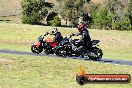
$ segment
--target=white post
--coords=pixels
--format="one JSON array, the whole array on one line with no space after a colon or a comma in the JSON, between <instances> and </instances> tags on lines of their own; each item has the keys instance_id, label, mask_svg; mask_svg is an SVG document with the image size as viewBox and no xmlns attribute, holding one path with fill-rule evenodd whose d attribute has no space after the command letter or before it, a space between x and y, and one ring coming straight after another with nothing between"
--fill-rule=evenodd
<instances>
[{"instance_id":1,"label":"white post","mask_svg":"<svg viewBox=\"0 0 132 88\"><path fill-rule=\"evenodd\" d=\"M15 11L13 9L13 14L11 15L15 15Z\"/></svg>"}]
</instances>

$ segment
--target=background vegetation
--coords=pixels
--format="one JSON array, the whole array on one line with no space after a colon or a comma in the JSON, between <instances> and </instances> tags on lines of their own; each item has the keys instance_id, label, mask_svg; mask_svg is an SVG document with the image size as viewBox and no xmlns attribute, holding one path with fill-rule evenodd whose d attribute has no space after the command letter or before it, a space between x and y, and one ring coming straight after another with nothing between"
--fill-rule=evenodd
<instances>
[{"instance_id":1,"label":"background vegetation","mask_svg":"<svg viewBox=\"0 0 132 88\"><path fill-rule=\"evenodd\" d=\"M86 6L85 4L85 13L89 13L89 11L93 20L92 23L92 28L106 29L119 30L132 30L132 20L131 22L132 17L131 12L132 14L132 0L106 0L100 4L96 4L91 2L89 4L88 2Z\"/></svg>"},{"instance_id":2,"label":"background vegetation","mask_svg":"<svg viewBox=\"0 0 132 88\"><path fill-rule=\"evenodd\" d=\"M61 15L61 19L65 19L67 21L67 18L72 23L70 24L76 26L78 23L78 18L83 17L83 19L89 27L101 29L105 29L120 30L132 30L132 8L132 1L130 0L121 0L123 1L117 0L106 0L101 3L94 3L89 0L56 0L57 4L53 3L54 5L54 6L50 4L44 0L24 0L22 4L22 10L23 8L22 16L23 14L22 21L24 23L35 24L42 23L43 18L47 15L49 10L45 8L48 7L53 7L52 11L54 11L58 14ZM56 24L60 22L57 20L53 20L55 21L50 22L50 25L59 26L61 26ZM66 26L67 24L67 22L66 21Z\"/></svg>"},{"instance_id":3,"label":"background vegetation","mask_svg":"<svg viewBox=\"0 0 132 88\"><path fill-rule=\"evenodd\" d=\"M10 13L2 13L6 15L0 17L0 50L11 50L24 51L31 52L30 48L33 43L37 41L37 37L42 34L42 36L45 32L50 31L53 27L49 26L33 25L28 24L43 24L44 19L49 13L53 11L58 14L61 10L63 12L67 11L71 16L67 16L67 20L70 17L71 20L75 25L78 20L77 17L81 15L84 19L88 25L88 26L92 28L97 28L89 30L89 32L92 39L98 39L101 41L100 46L104 53L103 58L108 59L131 60L132 56L132 31L125 31L127 30L131 30L131 22L132 12L131 3L127 3L126 4L127 0L120 0L118 3L118 0L109 0L105 2L101 0L91 0L97 2L90 2L89 0L82 3L79 8L79 14L74 14L74 9L76 10L75 13L78 13L76 8L73 4L77 5L81 0L66 0L60 1L62 0L57 0L57 3L67 2L74 6L71 7L73 8L60 9L66 7L60 7L55 5L53 8L46 8L50 5L43 1L44 6L40 9L38 9L41 5L38 3L40 0L23 0L27 3L23 3L24 7L22 8L24 9L28 7L33 10L40 10L38 11L30 11L29 13L22 11L25 14L14 16L15 15L6 16L13 12L9 8L13 9L22 7L18 4L20 4L21 0L1 0L0 7L0 13L3 10ZM132 75L132 67L128 66L109 64L102 63L98 62L79 60L66 58L57 57L39 56L21 55L5 54L1 53L0 56L0 87L3 88L81 88L76 82L75 78L78 71L78 64L82 64L88 74L128 74ZM89 84L82 86L84 88L89 88L87 87L94 88L132 88L132 82L128 84ZM72 33L78 33L77 28L72 28L58 27L59 31L61 32L63 36L67 36ZM60 21L59 16L55 15L52 19L48 20L52 26L60 26ZM119 10L120 4L121 1L125 1L123 6L123 10ZM60 8L58 10L54 10L55 6ZM110 8L114 6L114 13ZM27 24L21 24L21 16L22 18L22 22ZM121 12L123 11L123 15L117 13ZM110 29L108 30L97 30L99 29ZM71 9L73 10L72 15L70 12ZM37 8L31 7L32 4ZM124 30L123 32L117 30ZM40 13L44 11L44 14ZM66 14L64 13L64 19ZM27 15L29 17L23 17ZM79 38L79 36L73 38ZM46 36L49 37L54 37L52 36ZM90 21L87 19L91 19ZM31 5L30 1L32 2ZM56 0L51 0L54 1Z\"/></svg>"},{"instance_id":4,"label":"background vegetation","mask_svg":"<svg viewBox=\"0 0 132 88\"><path fill-rule=\"evenodd\" d=\"M22 5L22 10L23 8L22 15L22 23L31 24L41 24L44 18L48 13L47 6L49 8L52 6L48 3L44 1L46 0L23 0Z\"/></svg>"}]
</instances>

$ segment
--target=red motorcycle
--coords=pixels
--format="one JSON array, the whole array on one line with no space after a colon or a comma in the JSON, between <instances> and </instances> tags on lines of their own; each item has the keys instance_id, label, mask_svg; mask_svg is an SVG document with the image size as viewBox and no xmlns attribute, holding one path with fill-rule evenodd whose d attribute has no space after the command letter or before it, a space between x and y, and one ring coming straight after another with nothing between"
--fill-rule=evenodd
<instances>
[{"instance_id":1,"label":"red motorcycle","mask_svg":"<svg viewBox=\"0 0 132 88\"><path fill-rule=\"evenodd\" d=\"M34 43L31 47L31 51L34 53L38 54L42 52L42 51L46 54L53 54L54 52L54 47L58 45L58 42L51 43L52 39L50 38L44 38L50 33L46 33L43 37L41 34L38 38L38 41Z\"/></svg>"}]
</instances>

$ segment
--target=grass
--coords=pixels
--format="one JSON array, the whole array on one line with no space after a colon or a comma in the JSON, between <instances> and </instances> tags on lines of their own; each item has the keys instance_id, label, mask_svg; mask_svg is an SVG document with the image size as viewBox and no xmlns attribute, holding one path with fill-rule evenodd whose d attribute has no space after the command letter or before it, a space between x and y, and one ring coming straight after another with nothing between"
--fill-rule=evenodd
<instances>
[{"instance_id":1,"label":"grass","mask_svg":"<svg viewBox=\"0 0 132 88\"><path fill-rule=\"evenodd\" d=\"M79 60L71 59L57 58L45 56L42 57L38 56L22 55L0 54L0 88L83 88L89 88L87 87L94 88L132 88L132 82L128 84L88 84L83 86L79 86L76 82L75 77L78 72L78 64L82 64L88 74L107 74L105 73L112 74L128 74L132 75L132 67L130 66L123 66L119 65L107 64L96 62ZM22 51L26 51L30 52L30 47L33 42L37 41L37 37L45 32L50 31L51 27L39 26L33 25L29 25L17 24L20 23L20 17L10 16L12 17L0 17L0 49L15 50ZM100 47L103 50L104 54L103 58L121 59L124 60L131 60L132 56L131 54L132 52L132 31L126 31L120 32L122 31L107 30L109 31L103 30L97 30L93 29L95 30L89 30L91 35L92 39L97 39L101 40ZM72 33L77 33L77 29L65 28L59 28L59 31L65 36L66 36ZM3 6L2 9L6 10L7 9L13 5L5 5L6 0L2 0L0 4L1 4L0 7ZM8 24L10 23L18 23L16 24Z\"/></svg>"},{"instance_id":2,"label":"grass","mask_svg":"<svg viewBox=\"0 0 132 88\"><path fill-rule=\"evenodd\" d=\"M21 51L30 51L30 46L36 41L37 41L38 36L45 33L46 32L51 30L52 28L53 27L45 26L32 25L14 24L4 23L0 23L0 49L16 50ZM132 52L132 31L124 31L106 30L102 30L90 29L90 34L92 39L99 39L101 41L100 46L100 47L103 51L104 55L103 58L118 59L131 60L132 56L131 54ZM65 36L67 36L71 34L72 33L78 33L77 29L67 28L58 28L61 33L62 31L62 35ZM52 36L47 36L50 37ZM78 38L80 37L75 37Z\"/></svg>"},{"instance_id":3,"label":"grass","mask_svg":"<svg viewBox=\"0 0 132 88\"><path fill-rule=\"evenodd\" d=\"M78 72L78 64L82 64L85 69L87 73L92 74L107 74L105 73L112 74L128 74L132 75L132 67L130 66L123 66L119 65L107 64L97 62L78 60L72 59L68 59L44 56L42 57L38 56L22 55L0 54L0 79L1 77L0 83L0 87L3 88L82 88L76 82L75 77ZM51 27L40 26L32 25L12 24L6 23L0 23L0 49L14 50L23 51L30 51L30 47L33 42L37 41L37 37L45 32L49 31L53 28ZM94 30L90 30L90 34L92 38L93 39L97 39L101 40L100 48L102 48L104 52L104 58L121 59L123 59L130 60L132 51L131 48L131 41L132 35L131 31L126 31L122 32L118 31ZM87 87L96 88L130 88L132 87L132 83L128 83L130 84L88 84L83 86L83 88L89 88ZM77 33L77 29L65 28L59 28L59 31L65 36L66 36L72 33ZM128 42L124 44L123 42L127 42L126 41ZM52 37L54 36L50 36L48 37Z\"/></svg>"},{"instance_id":4,"label":"grass","mask_svg":"<svg viewBox=\"0 0 132 88\"><path fill-rule=\"evenodd\" d=\"M97 62L86 61L80 60L71 59L57 58L45 56L43 57L38 56L22 55L1 54L0 55L0 79L1 77L0 83L0 87L3 88L46 88L82 88L82 87L77 84L75 79L76 75L78 72L78 65L81 63L88 74L107 74L105 73L112 74L128 74L132 75L132 67L128 66L124 66L108 64L104 64ZM88 87L93 88L130 88L132 87L132 83L128 83L130 84L88 84L83 86L83 88L88 88Z\"/></svg>"}]
</instances>

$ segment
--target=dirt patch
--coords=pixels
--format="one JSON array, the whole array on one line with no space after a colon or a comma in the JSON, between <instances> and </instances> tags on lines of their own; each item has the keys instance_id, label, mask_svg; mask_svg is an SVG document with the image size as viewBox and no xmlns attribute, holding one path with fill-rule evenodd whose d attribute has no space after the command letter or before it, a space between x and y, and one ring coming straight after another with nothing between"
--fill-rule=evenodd
<instances>
[{"instance_id":1,"label":"dirt patch","mask_svg":"<svg viewBox=\"0 0 132 88\"><path fill-rule=\"evenodd\" d=\"M35 41L30 42L32 41L11 41L1 40L0 43L3 44L16 45L29 45L30 43L30 45Z\"/></svg>"},{"instance_id":2,"label":"dirt patch","mask_svg":"<svg viewBox=\"0 0 132 88\"><path fill-rule=\"evenodd\" d=\"M96 3L100 3L104 0L92 0L90 1Z\"/></svg>"},{"instance_id":3,"label":"dirt patch","mask_svg":"<svg viewBox=\"0 0 132 88\"><path fill-rule=\"evenodd\" d=\"M0 58L0 64L1 62L12 63L16 61L14 60L10 60L6 58Z\"/></svg>"}]
</instances>

